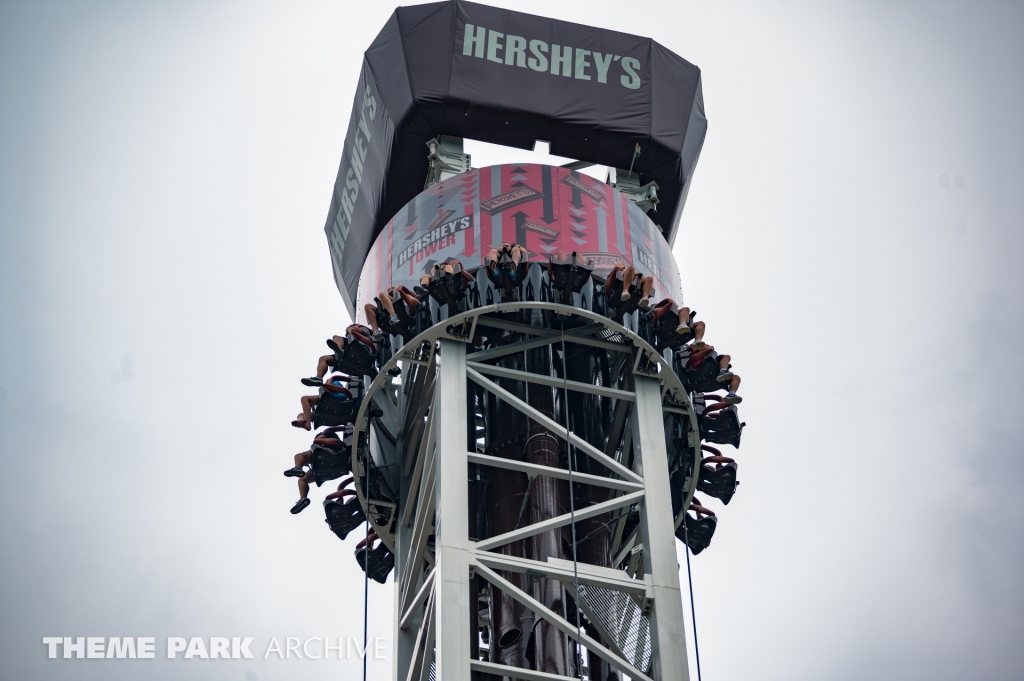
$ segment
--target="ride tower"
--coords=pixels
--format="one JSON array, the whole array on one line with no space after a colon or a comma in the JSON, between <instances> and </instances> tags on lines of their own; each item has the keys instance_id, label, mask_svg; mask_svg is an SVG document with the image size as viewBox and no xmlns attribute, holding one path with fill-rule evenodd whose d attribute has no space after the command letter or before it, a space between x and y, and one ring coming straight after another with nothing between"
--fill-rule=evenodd
<instances>
[{"instance_id":1,"label":"ride tower","mask_svg":"<svg viewBox=\"0 0 1024 681\"><path fill-rule=\"evenodd\" d=\"M722 386L717 371L693 370L679 356L695 335L675 318L683 293L671 248L706 128L698 69L649 39L463 2L445 2L398 9L366 52L326 231L338 287L355 319L380 325L373 343L348 342L337 353L334 367L361 380L360 397L350 418L355 502L381 544L357 554L366 572L383 581L393 573L395 590L393 678L399 681L624 679L668 681L689 678L676 538L700 553L717 526L714 515L687 513L697 488L728 503L736 486L734 464L715 470L701 464L702 441L738 446L742 427L732 406L710 421L704 412ZM545 140L553 153L581 160L561 167L522 163L474 169L461 141L466 137L525 149ZM594 163L612 167L606 183L577 171ZM651 303L670 298L666 315ZM328 509L328 524L341 536L336 520ZM391 314L381 299L393 297Z\"/></svg>"}]
</instances>

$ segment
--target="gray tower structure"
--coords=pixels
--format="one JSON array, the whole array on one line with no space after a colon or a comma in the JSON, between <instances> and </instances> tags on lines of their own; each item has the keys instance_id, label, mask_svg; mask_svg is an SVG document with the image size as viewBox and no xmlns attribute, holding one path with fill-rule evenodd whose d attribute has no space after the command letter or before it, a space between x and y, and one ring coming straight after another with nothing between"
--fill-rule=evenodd
<instances>
[{"instance_id":1,"label":"gray tower structure","mask_svg":"<svg viewBox=\"0 0 1024 681\"><path fill-rule=\"evenodd\" d=\"M702 441L738 446L742 427L734 407L709 409L721 379L686 364L694 330L678 331L674 306L664 318L653 313L660 299L683 303L679 272L670 248L706 128L698 69L648 39L462 2L399 8L367 52L326 231L339 288L359 321L381 325L371 345L349 338L334 367L363 380L357 409L349 416L355 497L381 545L361 558L370 574L393 576L395 592L393 678L397 681L620 679L674 681L689 679L676 537L699 553L715 531L715 517L687 512L698 489L727 502L735 488L735 470L702 466ZM530 164L473 168L461 142L467 137L523 148L548 140L554 153L582 159L563 168ZM617 169L605 183L577 171L597 162ZM386 311L381 297L394 297L395 316ZM623 278L625 266L639 273L635 282Z\"/></svg>"}]
</instances>

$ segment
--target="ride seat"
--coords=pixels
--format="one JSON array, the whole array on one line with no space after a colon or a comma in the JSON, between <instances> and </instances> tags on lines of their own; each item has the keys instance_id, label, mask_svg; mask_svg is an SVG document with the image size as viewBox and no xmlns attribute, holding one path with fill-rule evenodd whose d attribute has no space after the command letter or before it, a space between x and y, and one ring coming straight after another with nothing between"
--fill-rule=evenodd
<instances>
[{"instance_id":1,"label":"ride seat","mask_svg":"<svg viewBox=\"0 0 1024 681\"><path fill-rule=\"evenodd\" d=\"M717 470L708 466L701 466L697 486L698 490L718 499L727 505L734 494L739 483L737 479L738 465L734 463L721 464Z\"/></svg>"},{"instance_id":2,"label":"ride seat","mask_svg":"<svg viewBox=\"0 0 1024 681\"><path fill-rule=\"evenodd\" d=\"M390 315L384 308L379 298L375 298L378 326L386 333L393 336L400 336L404 343L417 334L417 326L418 311L422 304L413 312L409 310L401 295L397 291L392 294L392 303L399 321L397 325L391 322Z\"/></svg>"},{"instance_id":3,"label":"ride seat","mask_svg":"<svg viewBox=\"0 0 1024 681\"><path fill-rule=\"evenodd\" d=\"M377 547L369 550L365 546L355 551L355 557L361 568L372 579L384 585L388 575L394 567L395 557L381 541Z\"/></svg>"},{"instance_id":4,"label":"ride seat","mask_svg":"<svg viewBox=\"0 0 1024 681\"><path fill-rule=\"evenodd\" d=\"M319 428L323 426L340 426L352 423L358 411L360 404L360 400L349 397L341 397L336 393L321 389L320 398L312 410L314 428ZM342 395L349 394L347 390Z\"/></svg>"},{"instance_id":5,"label":"ride seat","mask_svg":"<svg viewBox=\"0 0 1024 681\"><path fill-rule=\"evenodd\" d=\"M580 264L574 251L567 259L563 260L552 254L549 258L548 274L553 291L557 291L559 295L559 303L569 305L573 304L573 293L579 294L590 279L595 268L591 262Z\"/></svg>"},{"instance_id":6,"label":"ride seat","mask_svg":"<svg viewBox=\"0 0 1024 681\"><path fill-rule=\"evenodd\" d=\"M738 409L734 404L717 412L715 416L705 415L698 415L698 425L703 440L710 443L725 444L739 448L742 431L746 424L738 419Z\"/></svg>"},{"instance_id":7,"label":"ride seat","mask_svg":"<svg viewBox=\"0 0 1024 681\"><path fill-rule=\"evenodd\" d=\"M688 324L691 330L684 334L677 333L679 308L673 301L659 319L654 319L654 309L648 316L653 344L659 351L682 346L695 338L693 330L693 322L696 312L691 311Z\"/></svg>"},{"instance_id":8,"label":"ride seat","mask_svg":"<svg viewBox=\"0 0 1024 681\"><path fill-rule=\"evenodd\" d=\"M379 349L373 344L367 344L350 333L345 335L345 346L340 353L335 352L335 361L334 368L349 375L360 376L369 375L371 380L375 378L378 372L376 365Z\"/></svg>"},{"instance_id":9,"label":"ride seat","mask_svg":"<svg viewBox=\"0 0 1024 681\"><path fill-rule=\"evenodd\" d=\"M675 530L675 536L686 543L693 554L697 555L709 546L717 526L717 516L706 516L699 520L689 513L685 513L683 523Z\"/></svg>"},{"instance_id":10,"label":"ride seat","mask_svg":"<svg viewBox=\"0 0 1024 681\"><path fill-rule=\"evenodd\" d=\"M728 388L728 381L719 382L719 356L717 352L712 351L702 358L696 366L689 367L683 360L676 359L676 372L688 393L711 392Z\"/></svg>"},{"instance_id":11,"label":"ride seat","mask_svg":"<svg viewBox=\"0 0 1024 681\"><path fill-rule=\"evenodd\" d=\"M626 286L623 280L624 270L619 269L609 275L613 277L610 292L607 296L607 316L614 321L621 322L624 315L633 313L639 309L639 305L642 295L642 275L637 272L630 288L630 298L626 301L621 301L621 296Z\"/></svg>"},{"instance_id":12,"label":"ride seat","mask_svg":"<svg viewBox=\"0 0 1024 681\"><path fill-rule=\"evenodd\" d=\"M508 251L499 252L495 270L489 264L485 268L488 277L492 284L499 289L501 296L501 303L520 299L519 290L526 277L529 267L529 260L523 260L516 266Z\"/></svg>"},{"instance_id":13,"label":"ride seat","mask_svg":"<svg viewBox=\"0 0 1024 681\"><path fill-rule=\"evenodd\" d=\"M329 527L341 540L345 540L349 532L363 524L367 519L354 493L345 503L341 503L336 500L332 500L324 502L325 513L326 517L325 521Z\"/></svg>"},{"instance_id":14,"label":"ride seat","mask_svg":"<svg viewBox=\"0 0 1024 681\"><path fill-rule=\"evenodd\" d=\"M440 265L431 276L427 286L427 292L438 304L448 306L448 315L463 311L462 304L465 298L465 291L468 286L468 275L460 263L452 259L447 262L453 266L454 274L448 274Z\"/></svg>"},{"instance_id":15,"label":"ride seat","mask_svg":"<svg viewBox=\"0 0 1024 681\"><path fill-rule=\"evenodd\" d=\"M317 486L321 486L324 482L339 478L351 472L351 448L347 445L331 448L316 444L312 444L311 449L311 467Z\"/></svg>"}]
</instances>

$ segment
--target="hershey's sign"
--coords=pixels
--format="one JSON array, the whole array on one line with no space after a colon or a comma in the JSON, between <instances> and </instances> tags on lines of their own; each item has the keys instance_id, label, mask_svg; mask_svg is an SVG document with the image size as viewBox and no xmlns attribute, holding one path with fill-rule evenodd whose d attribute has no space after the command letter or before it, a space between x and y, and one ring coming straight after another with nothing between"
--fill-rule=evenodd
<instances>
[{"instance_id":1,"label":"hershey's sign","mask_svg":"<svg viewBox=\"0 0 1024 681\"><path fill-rule=\"evenodd\" d=\"M548 43L542 40L498 32L484 27L466 23L462 37L462 55L547 74L606 84L611 70L612 82L632 90L639 89L642 82L639 74L640 62L637 58L574 47Z\"/></svg>"}]
</instances>

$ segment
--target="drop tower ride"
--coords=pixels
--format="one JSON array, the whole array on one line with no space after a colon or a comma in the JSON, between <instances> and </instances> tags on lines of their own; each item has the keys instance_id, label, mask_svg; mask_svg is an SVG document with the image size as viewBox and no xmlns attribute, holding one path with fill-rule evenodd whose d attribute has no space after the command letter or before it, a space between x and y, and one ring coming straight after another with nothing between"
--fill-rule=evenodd
<instances>
[{"instance_id":1,"label":"drop tower ride","mask_svg":"<svg viewBox=\"0 0 1024 681\"><path fill-rule=\"evenodd\" d=\"M671 681L689 679L676 538L702 550L715 524L687 513L695 491L713 489L701 466L701 441L738 445L742 424L716 436L701 415L715 384L688 374L675 355L689 337L661 333L648 309L604 284L620 262L653 279L653 300L682 301L680 277L671 249L706 129L699 69L650 39L456 0L397 9L365 54L327 224L335 280L353 318L365 320L364 306L396 285L418 292L422 303L395 316L379 315L384 333L374 354L340 357L336 366L364 382L354 426L351 466L358 503L394 562L394 680L625 679ZM560 167L522 163L473 169L461 142L466 138L526 149L548 141L551 153L580 160ZM486 266L487 252L508 242L526 248L527 260ZM597 163L615 169L603 182L577 171ZM448 277L433 266L456 258L464 273Z\"/></svg>"}]
</instances>

